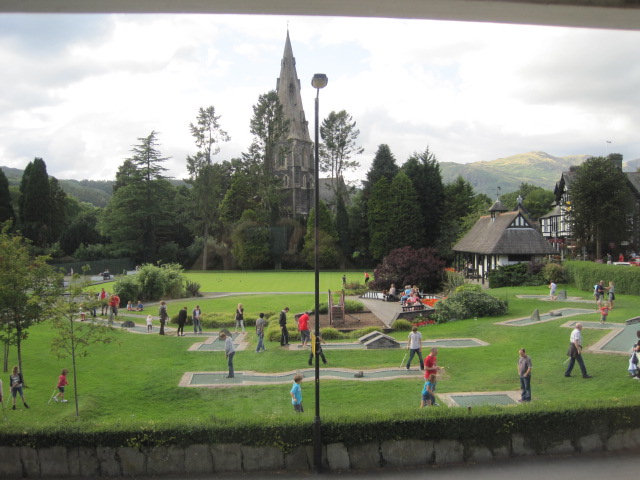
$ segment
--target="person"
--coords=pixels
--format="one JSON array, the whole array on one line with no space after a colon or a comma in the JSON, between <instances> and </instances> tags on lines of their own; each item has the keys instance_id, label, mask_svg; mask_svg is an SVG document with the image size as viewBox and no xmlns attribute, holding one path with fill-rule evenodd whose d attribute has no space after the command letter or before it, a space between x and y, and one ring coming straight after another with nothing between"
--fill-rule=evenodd
<instances>
[{"instance_id":1,"label":"person","mask_svg":"<svg viewBox=\"0 0 640 480\"><path fill-rule=\"evenodd\" d=\"M556 299L556 292L557 286L555 282L551 281L549 286L550 292L550 297L552 301L555 301Z\"/></svg>"},{"instance_id":2,"label":"person","mask_svg":"<svg viewBox=\"0 0 640 480\"><path fill-rule=\"evenodd\" d=\"M260 313L258 318L255 323L256 329L256 334L258 339L258 343L256 348L256 352L259 353L266 350L264 343L264 331L266 324L265 315L264 313Z\"/></svg>"},{"instance_id":3,"label":"person","mask_svg":"<svg viewBox=\"0 0 640 480\"><path fill-rule=\"evenodd\" d=\"M604 282L602 279L601 281L597 283L594 287L594 296L595 296L598 307L600 307L603 299L605 291Z\"/></svg>"},{"instance_id":4,"label":"person","mask_svg":"<svg viewBox=\"0 0 640 480\"><path fill-rule=\"evenodd\" d=\"M438 350L435 346L431 350L429 355L425 358L424 363L424 376L425 380L429 379L434 374L434 378L432 382L432 389L434 393L437 386L437 377L438 371L440 367L437 366L437 358ZM433 405L439 405L434 402Z\"/></svg>"},{"instance_id":5,"label":"person","mask_svg":"<svg viewBox=\"0 0 640 480\"><path fill-rule=\"evenodd\" d=\"M83 304L80 304L79 309L80 321L85 321L86 319L86 313Z\"/></svg>"},{"instance_id":6,"label":"person","mask_svg":"<svg viewBox=\"0 0 640 480\"><path fill-rule=\"evenodd\" d=\"M22 374L19 370L19 366L14 366L9 378L10 380L10 390L12 397L13 406L13 410L16 410L16 396L19 394L23 402L25 408L29 408L24 396L23 387L24 380Z\"/></svg>"},{"instance_id":7,"label":"person","mask_svg":"<svg viewBox=\"0 0 640 480\"><path fill-rule=\"evenodd\" d=\"M610 253L607 253L607 264L612 264L612 257Z\"/></svg>"},{"instance_id":8,"label":"person","mask_svg":"<svg viewBox=\"0 0 640 480\"><path fill-rule=\"evenodd\" d=\"M220 340L225 341L225 355L227 359L228 367L228 375L224 378L234 378L234 369L233 360L235 353L232 337L228 336L223 332L219 336Z\"/></svg>"},{"instance_id":9,"label":"person","mask_svg":"<svg viewBox=\"0 0 640 480\"><path fill-rule=\"evenodd\" d=\"M281 329L281 337L280 342L281 346L285 346L289 345L289 336L287 328L286 321L287 321L286 316L289 311L289 307L285 307L280 313L279 320L279 325Z\"/></svg>"},{"instance_id":10,"label":"person","mask_svg":"<svg viewBox=\"0 0 640 480\"><path fill-rule=\"evenodd\" d=\"M519 351L519 356L517 365L518 373L520 380L521 392L522 390L520 403L531 401L531 378L532 362L530 357L526 353L525 349L521 348Z\"/></svg>"},{"instance_id":11,"label":"person","mask_svg":"<svg viewBox=\"0 0 640 480\"><path fill-rule=\"evenodd\" d=\"M292 398L292 404L296 412L300 413L304 412L302 404L302 393L300 384L303 378L303 374L296 374L293 379L294 381L293 385L291 389L290 394Z\"/></svg>"},{"instance_id":12,"label":"person","mask_svg":"<svg viewBox=\"0 0 640 480\"><path fill-rule=\"evenodd\" d=\"M311 346L312 346L308 362L308 366L313 366L313 360L315 356L316 350L317 349L318 356L322 359L323 364L328 364L321 345L327 342L320 336L316 337L314 333L311 333ZM316 342L316 338L318 340L316 344Z\"/></svg>"},{"instance_id":13,"label":"person","mask_svg":"<svg viewBox=\"0 0 640 480\"><path fill-rule=\"evenodd\" d=\"M239 324L243 333L245 332L244 323L244 311L243 307L241 303L239 303L236 310L235 317L235 331L237 334L238 328Z\"/></svg>"},{"instance_id":14,"label":"person","mask_svg":"<svg viewBox=\"0 0 640 480\"><path fill-rule=\"evenodd\" d=\"M618 260L619 262L623 262L626 260L624 260L625 258L623 253L620 253Z\"/></svg>"},{"instance_id":15,"label":"person","mask_svg":"<svg viewBox=\"0 0 640 480\"><path fill-rule=\"evenodd\" d=\"M57 387L59 391L53 398L57 403L59 401L63 403L67 403L67 401L64 397L65 387L68 383L67 378L68 371L66 368L61 370L61 374L58 379Z\"/></svg>"},{"instance_id":16,"label":"person","mask_svg":"<svg viewBox=\"0 0 640 480\"><path fill-rule=\"evenodd\" d=\"M608 314L610 309L610 305L609 302L605 302L599 309L601 316L600 320L600 324L604 324L606 322Z\"/></svg>"},{"instance_id":17,"label":"person","mask_svg":"<svg viewBox=\"0 0 640 480\"><path fill-rule=\"evenodd\" d=\"M202 334L201 315L201 310L198 304L192 311L192 317L194 332L194 334Z\"/></svg>"},{"instance_id":18,"label":"person","mask_svg":"<svg viewBox=\"0 0 640 480\"><path fill-rule=\"evenodd\" d=\"M364 280L365 286L367 286L370 279L370 275L365 270L364 275Z\"/></svg>"},{"instance_id":19,"label":"person","mask_svg":"<svg viewBox=\"0 0 640 480\"><path fill-rule=\"evenodd\" d=\"M127 311L133 311L133 305L131 300L130 299L127 303Z\"/></svg>"},{"instance_id":20,"label":"person","mask_svg":"<svg viewBox=\"0 0 640 480\"><path fill-rule=\"evenodd\" d=\"M143 311L143 305L140 299L139 301L138 299L137 304L136 311Z\"/></svg>"},{"instance_id":21,"label":"person","mask_svg":"<svg viewBox=\"0 0 640 480\"><path fill-rule=\"evenodd\" d=\"M153 321L152 315L150 314L149 314L146 319L147 331L150 332L152 331Z\"/></svg>"},{"instance_id":22,"label":"person","mask_svg":"<svg viewBox=\"0 0 640 480\"><path fill-rule=\"evenodd\" d=\"M567 354L570 358L568 367L564 375L566 377L571 377L571 373L575 363L577 361L580 367L583 378L592 378L587 372L581 353L582 351L582 338L581 331L583 327L581 323L576 323L575 327L570 336L570 345Z\"/></svg>"},{"instance_id":23,"label":"person","mask_svg":"<svg viewBox=\"0 0 640 480\"><path fill-rule=\"evenodd\" d=\"M423 387L420 408L424 408L425 406L429 406L433 405L435 399L434 394L435 381L436 377L435 374L431 374L428 379L427 378Z\"/></svg>"},{"instance_id":24,"label":"person","mask_svg":"<svg viewBox=\"0 0 640 480\"><path fill-rule=\"evenodd\" d=\"M614 309L615 293L615 288L614 281L609 281L609 286L605 288L608 292L608 301L610 305L610 309Z\"/></svg>"},{"instance_id":25,"label":"person","mask_svg":"<svg viewBox=\"0 0 640 480\"><path fill-rule=\"evenodd\" d=\"M636 379L640 381L640 372L638 366L640 360L638 356L640 352L640 341L633 345L631 355L629 362L628 371L631 377Z\"/></svg>"},{"instance_id":26,"label":"person","mask_svg":"<svg viewBox=\"0 0 640 480\"><path fill-rule=\"evenodd\" d=\"M180 310L178 314L178 325L177 336L185 336L184 329L187 319L187 306L185 306Z\"/></svg>"},{"instance_id":27,"label":"person","mask_svg":"<svg viewBox=\"0 0 640 480\"><path fill-rule=\"evenodd\" d=\"M165 331L164 330L165 324L168 318L167 306L165 301L161 301L160 304L159 310L160 330L160 335L165 335Z\"/></svg>"},{"instance_id":28,"label":"person","mask_svg":"<svg viewBox=\"0 0 640 480\"><path fill-rule=\"evenodd\" d=\"M101 316L104 316L108 310L108 295L104 288L102 288L100 293L99 294L99 298L101 305Z\"/></svg>"},{"instance_id":29,"label":"person","mask_svg":"<svg viewBox=\"0 0 640 480\"><path fill-rule=\"evenodd\" d=\"M388 292L385 298L386 301L398 301L397 292L397 291L396 287L394 283L392 283Z\"/></svg>"},{"instance_id":30,"label":"person","mask_svg":"<svg viewBox=\"0 0 640 480\"><path fill-rule=\"evenodd\" d=\"M343 289L346 288L347 279L346 274L343 274L342 279L342 285Z\"/></svg>"},{"instance_id":31,"label":"person","mask_svg":"<svg viewBox=\"0 0 640 480\"><path fill-rule=\"evenodd\" d=\"M118 308L120 304L120 299L118 295L114 293L109 298L109 311L110 309L109 318L109 324L113 323L114 315L117 319L118 312Z\"/></svg>"},{"instance_id":32,"label":"person","mask_svg":"<svg viewBox=\"0 0 640 480\"><path fill-rule=\"evenodd\" d=\"M407 347L410 352L408 361L406 365L406 369L409 370L410 368L411 362L415 354L417 354L419 360L420 370L424 370L422 354L422 336L417 327L413 326L411 332L408 337L409 339Z\"/></svg>"},{"instance_id":33,"label":"person","mask_svg":"<svg viewBox=\"0 0 640 480\"><path fill-rule=\"evenodd\" d=\"M305 311L298 319L298 329L300 333L302 345L303 349L306 346L310 339L310 334L308 325L309 319L309 312Z\"/></svg>"}]
</instances>

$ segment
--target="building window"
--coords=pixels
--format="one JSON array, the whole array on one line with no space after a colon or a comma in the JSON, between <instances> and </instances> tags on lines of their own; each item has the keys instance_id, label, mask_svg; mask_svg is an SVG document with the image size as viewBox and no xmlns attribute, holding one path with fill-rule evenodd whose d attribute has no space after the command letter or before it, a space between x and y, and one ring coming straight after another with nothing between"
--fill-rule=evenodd
<instances>
[{"instance_id":1,"label":"building window","mask_svg":"<svg viewBox=\"0 0 640 480\"><path fill-rule=\"evenodd\" d=\"M289 177L288 175L284 175L283 178L283 186L285 187L289 187Z\"/></svg>"}]
</instances>

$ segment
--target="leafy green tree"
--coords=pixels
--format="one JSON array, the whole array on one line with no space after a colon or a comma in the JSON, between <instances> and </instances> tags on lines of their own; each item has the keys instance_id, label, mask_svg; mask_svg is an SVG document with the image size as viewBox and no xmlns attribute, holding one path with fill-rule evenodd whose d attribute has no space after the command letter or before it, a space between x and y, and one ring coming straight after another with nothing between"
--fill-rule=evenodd
<instances>
[{"instance_id":1,"label":"leafy green tree","mask_svg":"<svg viewBox=\"0 0 640 480\"><path fill-rule=\"evenodd\" d=\"M413 154L402 167L402 171L404 171L410 180L416 193L416 202L413 207L414 211L422 217L422 224L418 224L418 218L414 221L413 225L421 237L421 246L433 247L439 238L443 219L445 194L439 164L437 158L427 147L423 152Z\"/></svg>"},{"instance_id":2,"label":"leafy green tree","mask_svg":"<svg viewBox=\"0 0 640 480\"><path fill-rule=\"evenodd\" d=\"M500 196L500 200L503 205L510 210L516 209L518 202L518 198L522 198L522 203L529 213L532 219L536 220L550 211L555 200L553 192L544 188L526 183L522 183L518 189L514 192L507 193Z\"/></svg>"},{"instance_id":3,"label":"leafy green tree","mask_svg":"<svg viewBox=\"0 0 640 480\"><path fill-rule=\"evenodd\" d=\"M48 222L49 226L49 242L57 242L68 224L67 215L69 206L71 202L68 196L62 189L57 179L53 177L49 178L50 194L50 214ZM78 203L74 199L73 203Z\"/></svg>"},{"instance_id":4,"label":"leafy green tree","mask_svg":"<svg viewBox=\"0 0 640 480\"><path fill-rule=\"evenodd\" d=\"M350 221L348 212L342 194L338 198L336 208L336 228L339 240L340 248L344 257L349 257L351 254Z\"/></svg>"},{"instance_id":5,"label":"leafy green tree","mask_svg":"<svg viewBox=\"0 0 640 480\"><path fill-rule=\"evenodd\" d=\"M77 359L88 355L88 348L93 344L99 343L106 344L114 341L113 328L89 316L86 322L79 322L80 311L87 311L98 306L98 300L95 295L89 292L90 281L76 273L73 277L67 290L66 295L58 297L58 301L53 305L54 315L51 322L54 334L51 345L52 352L59 358L71 358L72 364L75 416L79 418L78 388L78 364Z\"/></svg>"},{"instance_id":6,"label":"leafy green tree","mask_svg":"<svg viewBox=\"0 0 640 480\"><path fill-rule=\"evenodd\" d=\"M243 214L239 222L236 224L232 234L232 248L234 256L240 268L246 270L265 268L271 262L270 249L271 242L269 229L264 224L260 222L258 216L251 210L247 210Z\"/></svg>"},{"instance_id":7,"label":"leafy green tree","mask_svg":"<svg viewBox=\"0 0 640 480\"><path fill-rule=\"evenodd\" d=\"M126 159L119 167L116 173L116 180L113 186L113 194L120 188L132 184L138 183L140 180L140 173L137 168L132 159Z\"/></svg>"},{"instance_id":8,"label":"leafy green tree","mask_svg":"<svg viewBox=\"0 0 640 480\"><path fill-rule=\"evenodd\" d=\"M393 204L394 206L391 190L391 185L388 179L383 176L374 184L370 196L368 203L368 229L371 235L370 250L372 257L377 260L382 259L386 253L398 245L394 241L398 225L389 220L394 217Z\"/></svg>"},{"instance_id":9,"label":"leafy green tree","mask_svg":"<svg viewBox=\"0 0 640 480\"><path fill-rule=\"evenodd\" d=\"M16 215L13 206L9 186L8 180L1 168L0 170L0 224L6 222L7 220L11 220L15 223L16 219Z\"/></svg>"},{"instance_id":10,"label":"leafy green tree","mask_svg":"<svg viewBox=\"0 0 640 480\"><path fill-rule=\"evenodd\" d=\"M98 216L101 209L92 206L82 212L65 230L60 237L60 246L64 253L68 255L73 255L75 251L79 248L81 244L88 245L103 243L107 240L100 234L97 228L98 220Z\"/></svg>"},{"instance_id":11,"label":"leafy green tree","mask_svg":"<svg viewBox=\"0 0 640 480\"><path fill-rule=\"evenodd\" d=\"M250 121L250 132L255 136L250 148L252 157L259 157L264 167L264 175L272 175L276 162L280 162L289 148L287 140L290 122L285 119L282 105L275 90L259 96L258 103L253 106L253 115Z\"/></svg>"},{"instance_id":12,"label":"leafy green tree","mask_svg":"<svg viewBox=\"0 0 640 480\"><path fill-rule=\"evenodd\" d=\"M29 241L20 235L13 235L9 234L10 223L5 223L0 232L0 328L3 332L2 336L5 341L5 350L9 344L16 345L19 370L24 374L22 358L22 342L28 338L28 329L34 324L52 317L54 312L52 307L61 292L62 275L46 263L49 257L43 256L34 256L31 252Z\"/></svg>"},{"instance_id":13,"label":"leafy green tree","mask_svg":"<svg viewBox=\"0 0 640 480\"><path fill-rule=\"evenodd\" d=\"M224 225L230 228L233 223L239 221L244 211L250 209L254 210L258 207L255 196L255 179L241 171L234 173L231 184L225 195L223 200L220 205L219 209L220 218Z\"/></svg>"},{"instance_id":14,"label":"leafy green tree","mask_svg":"<svg viewBox=\"0 0 640 480\"><path fill-rule=\"evenodd\" d=\"M319 167L321 172L330 172L331 177L334 181L334 190L337 194L340 186L344 185L343 178L344 172L355 169L360 166L359 162L352 160L353 156L363 153L364 147L356 145L360 131L356 127L356 123L351 116L344 109L339 112L333 111L324 119L320 128L322 143L319 147Z\"/></svg>"},{"instance_id":15,"label":"leafy green tree","mask_svg":"<svg viewBox=\"0 0 640 480\"><path fill-rule=\"evenodd\" d=\"M574 237L580 244L587 245L591 242L595 242L595 252L596 258L602 258L602 245L611 242L619 244L623 240L628 240L629 234L627 227L629 218L634 212L634 200L626 176L615 164L605 157L592 157L585 161L578 169L570 186L571 208L570 212L571 230Z\"/></svg>"},{"instance_id":16,"label":"leafy green tree","mask_svg":"<svg viewBox=\"0 0 640 480\"><path fill-rule=\"evenodd\" d=\"M196 124L190 123L191 132L199 151L193 156L187 156L187 167L189 174L188 182L192 185L193 208L191 218L196 227L198 232L202 232L204 246L202 258L203 262L202 269L207 270L207 248L210 230L218 217L218 207L222 194L223 185L221 167L215 167L211 158L220 152L220 142L228 142L230 138L226 131L222 130L219 120L220 116L215 114L215 107L211 106L205 109L201 107L198 113Z\"/></svg>"},{"instance_id":17,"label":"leafy green tree","mask_svg":"<svg viewBox=\"0 0 640 480\"><path fill-rule=\"evenodd\" d=\"M338 241L338 234L336 230L334 221L332 217L331 212L324 202L319 201L319 215L318 219L319 227L319 261L321 268L336 268L339 262ZM315 217L316 213L315 208L311 210L307 223L307 229L304 241L305 241L303 253L308 265L315 266Z\"/></svg>"},{"instance_id":18,"label":"leafy green tree","mask_svg":"<svg viewBox=\"0 0 640 480\"><path fill-rule=\"evenodd\" d=\"M20 227L24 236L29 239L38 247L45 247L49 241L50 237L51 202L50 185L45 162L40 158L36 158L27 167L23 176L24 187L22 192L20 214Z\"/></svg>"}]
</instances>

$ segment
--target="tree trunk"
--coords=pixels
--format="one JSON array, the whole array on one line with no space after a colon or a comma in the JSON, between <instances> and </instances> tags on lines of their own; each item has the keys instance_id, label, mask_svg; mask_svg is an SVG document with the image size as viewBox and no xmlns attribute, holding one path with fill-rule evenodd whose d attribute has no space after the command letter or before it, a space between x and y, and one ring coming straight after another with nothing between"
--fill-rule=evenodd
<instances>
[{"instance_id":1,"label":"tree trunk","mask_svg":"<svg viewBox=\"0 0 640 480\"><path fill-rule=\"evenodd\" d=\"M596 227L596 260L600 259L602 251L601 246L602 248L601 242L602 244L601 238L600 231L599 227Z\"/></svg>"},{"instance_id":2,"label":"tree trunk","mask_svg":"<svg viewBox=\"0 0 640 480\"><path fill-rule=\"evenodd\" d=\"M16 338L17 354L19 371L22 373L23 377L23 384L26 388L26 382L24 379L24 374L22 366L21 347L21 329L18 322L15 323L17 323L16 328Z\"/></svg>"},{"instance_id":3,"label":"tree trunk","mask_svg":"<svg viewBox=\"0 0 640 480\"><path fill-rule=\"evenodd\" d=\"M77 381L77 374L75 348L75 342L72 338L71 342L72 342L71 352L72 360L73 376L74 398L76 417L77 419L79 416L78 396Z\"/></svg>"},{"instance_id":4,"label":"tree trunk","mask_svg":"<svg viewBox=\"0 0 640 480\"><path fill-rule=\"evenodd\" d=\"M8 373L8 366L10 346L9 339L6 339L4 343L3 367L3 373Z\"/></svg>"},{"instance_id":5,"label":"tree trunk","mask_svg":"<svg viewBox=\"0 0 640 480\"><path fill-rule=\"evenodd\" d=\"M203 236L203 259L202 270L207 270L207 258L208 242L208 238L209 222L205 221Z\"/></svg>"}]
</instances>

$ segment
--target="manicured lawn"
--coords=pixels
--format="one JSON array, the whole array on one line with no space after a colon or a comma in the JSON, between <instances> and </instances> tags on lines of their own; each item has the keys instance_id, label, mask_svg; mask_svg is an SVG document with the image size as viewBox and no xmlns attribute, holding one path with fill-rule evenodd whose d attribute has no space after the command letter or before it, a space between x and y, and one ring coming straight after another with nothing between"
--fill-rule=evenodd
<instances>
[{"instance_id":1,"label":"manicured lawn","mask_svg":"<svg viewBox=\"0 0 640 480\"><path fill-rule=\"evenodd\" d=\"M181 422L189 424L213 421L230 423L255 422L259 420L312 422L313 414L313 381L309 379L302 384L306 413L293 417L288 385L252 386L217 389L177 387L185 371L224 371L227 365L221 352L187 352L189 345L202 339L141 335L117 331L117 343L91 346L89 356L78 359L77 369L80 404L80 424L92 429L110 425L121 427ZM498 321L530 315L537 307L541 313L560 307L590 308L588 304L546 302L516 299L515 294L547 294L546 287L498 288L490 293L508 300L510 311L504 316L420 327L424 338L476 337L491 344L486 347L440 349L439 364L447 367L447 378L440 380L438 392L518 390L519 386L516 370L518 348L525 347L533 359L532 404L514 407L526 409L549 408L571 404L637 402L640 382L628 379L627 372L628 356L585 353L585 362L594 379L584 380L578 376L563 378L570 329L558 328L567 318L524 327L493 325ZM62 368L70 368L70 360L59 360L50 353L51 328L45 323L30 328L28 338L23 344L24 372L27 384L26 395L31 409L6 410L7 421L0 421L0 432L44 428L64 422L75 422L72 404L47 404ZM423 380L418 371L415 378L382 382L321 381L322 415L324 419L345 417L368 418L392 418L399 412L418 415L441 415L434 409L418 409ZM241 291L239 285L253 285L253 291L309 292L313 290L313 272L225 273L188 274L193 279L219 277L222 288L203 287L203 291ZM186 299L170 303L170 313L175 314L180 306L200 304L205 312L233 312L237 303L242 301L249 317L266 310L277 312L287 304L295 312L313 305L313 294L304 294L231 296L213 300ZM307 368L308 352L283 351L273 342L268 342L266 353L256 354L251 348L236 354L235 369L274 372ZM329 366L363 370L382 367L398 367L404 354L403 350L374 350L368 351L326 350ZM621 323L640 311L640 297L620 295L608 321ZM324 288L340 288L342 272L323 274ZM587 345L593 344L608 332L584 329L583 336ZM568 294L591 298L589 293L567 287ZM595 314L570 318L591 321L599 319ZM11 347L9 365L16 364L16 351ZM392 336L404 340L409 332L396 332ZM8 373L2 375L7 395ZM73 388L68 388L66 397L73 400ZM249 341L255 346L253 334Z\"/></svg>"}]
</instances>

